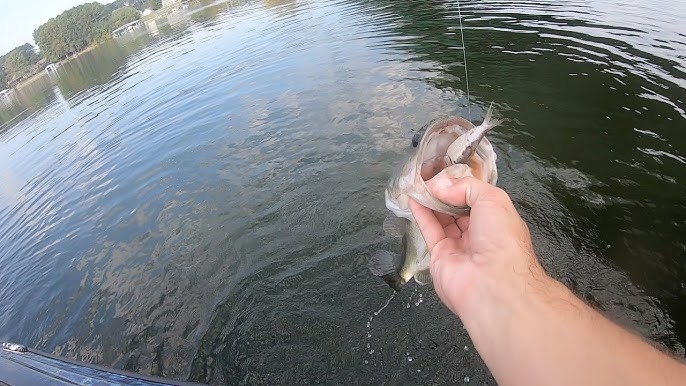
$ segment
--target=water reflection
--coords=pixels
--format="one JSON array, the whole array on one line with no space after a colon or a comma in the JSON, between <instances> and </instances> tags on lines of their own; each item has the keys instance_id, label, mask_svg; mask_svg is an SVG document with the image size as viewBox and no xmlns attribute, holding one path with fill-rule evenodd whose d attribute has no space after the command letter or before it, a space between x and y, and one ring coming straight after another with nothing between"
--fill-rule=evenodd
<instances>
[{"instance_id":1,"label":"water reflection","mask_svg":"<svg viewBox=\"0 0 686 386\"><path fill-rule=\"evenodd\" d=\"M674 14L662 12L657 2L649 2L617 12L621 2L600 5L571 2L463 2L466 46L473 94L484 100L494 100L512 124L494 133L496 144L509 153L511 168L535 174L571 212L582 228L573 232L588 240L592 253L625 269L634 281L664 302L669 313L680 320L686 318L683 296L683 278L686 274L685 251L679 235L686 231L685 174L684 165L686 158L679 122L684 120L685 59L682 54L685 30L674 22ZM385 21L385 34L393 47L406 51L421 66L431 63L427 80L442 90L465 89L456 4L452 2L429 2L419 10L410 3L382 1L376 18ZM589 181L580 192L575 177L570 181L566 173L553 173L544 178L539 170L527 171L534 164L520 165L510 146L515 146L536 155L537 163L549 163L555 170L562 165ZM648 26L638 22L649 14ZM549 267L555 271L563 267Z\"/></svg>"},{"instance_id":2,"label":"water reflection","mask_svg":"<svg viewBox=\"0 0 686 386\"><path fill-rule=\"evenodd\" d=\"M81 91L88 90L93 93L100 91L95 87L109 82L113 77L125 64L129 56L139 51L149 43L150 39L147 35L141 35L134 39L128 39L123 42L119 40L111 40L104 43L98 49L90 50L70 60L62 62L53 76L63 96L72 103L79 103L90 95L88 94L73 98Z\"/></svg>"},{"instance_id":3,"label":"water reflection","mask_svg":"<svg viewBox=\"0 0 686 386\"><path fill-rule=\"evenodd\" d=\"M429 287L410 288L390 300L387 287L366 271L370 252L391 242L380 230L385 213L382 191L394 166L409 154L412 131L437 116L467 113L455 2L421 3L358 1L312 3L263 1L209 4L199 2L158 24L163 33L109 43L64 64L55 80L46 79L33 109L6 124L0 138L0 263L5 269L0 281L0 340L15 340L66 356L145 373L223 384L354 383L441 384L461 382L495 384L465 334ZM682 303L686 248L680 240L685 222L682 122L683 91L678 80L684 64L678 53L666 54L674 34L652 35L618 25L635 16L617 15L614 22L601 8L569 2L462 1L472 89L472 113L477 120L492 100L508 123L491 134L499 158L500 184L509 191L529 224L546 268L599 309L681 354L686 317ZM368 326L371 314L389 302Z\"/></svg>"},{"instance_id":4,"label":"water reflection","mask_svg":"<svg viewBox=\"0 0 686 386\"><path fill-rule=\"evenodd\" d=\"M41 74L22 84L0 100L0 133L17 122L22 120L46 106L55 99L55 95L50 80L46 74Z\"/></svg>"},{"instance_id":5,"label":"water reflection","mask_svg":"<svg viewBox=\"0 0 686 386\"><path fill-rule=\"evenodd\" d=\"M296 0L263 0L263 7L268 10L277 8L281 9L283 8L287 9L292 10L298 6L299 2Z\"/></svg>"}]
</instances>

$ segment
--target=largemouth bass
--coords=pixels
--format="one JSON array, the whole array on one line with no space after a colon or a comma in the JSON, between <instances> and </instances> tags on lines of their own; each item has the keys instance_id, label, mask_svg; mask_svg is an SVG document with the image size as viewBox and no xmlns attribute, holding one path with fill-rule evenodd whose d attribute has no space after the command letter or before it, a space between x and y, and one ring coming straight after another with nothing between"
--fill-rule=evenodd
<instances>
[{"instance_id":1,"label":"largemouth bass","mask_svg":"<svg viewBox=\"0 0 686 386\"><path fill-rule=\"evenodd\" d=\"M416 152L390 180L385 190L385 206L393 213L384 222L384 229L387 234L402 239L403 247L402 252L398 254L385 250L376 252L369 262L369 267L372 273L383 278L396 291L413 278L420 284L431 283L429 268L430 258L428 249L409 207L410 199L415 200L426 207L439 212L455 216L461 216L469 213L469 207L457 207L444 202L433 196L426 185L426 181L444 178L456 178L471 176L495 185L497 180L496 155L491 144L485 136L490 129L500 124L500 120L492 118L492 108L489 107L482 124L475 126L464 118L452 117L433 121L413 137L413 145L418 147Z\"/></svg>"}]
</instances>

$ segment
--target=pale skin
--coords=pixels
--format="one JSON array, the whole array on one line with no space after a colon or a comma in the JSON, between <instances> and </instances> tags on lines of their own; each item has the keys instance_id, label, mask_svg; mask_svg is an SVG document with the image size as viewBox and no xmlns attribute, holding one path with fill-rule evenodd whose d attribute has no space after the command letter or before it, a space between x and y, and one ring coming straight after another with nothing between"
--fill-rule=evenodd
<instances>
[{"instance_id":1,"label":"pale skin","mask_svg":"<svg viewBox=\"0 0 686 386\"><path fill-rule=\"evenodd\" d=\"M472 207L470 215L458 218L436 213L413 201L411 208L431 254L431 271L436 292L446 306L462 320L477 350L500 386L573 385L686 385L686 365L676 358L657 349L653 344L613 323L579 299L562 284L546 274L535 255L528 228L521 218L507 194L502 190L473 178L468 177L427 182L430 191L438 198L451 205Z\"/></svg>"}]
</instances>

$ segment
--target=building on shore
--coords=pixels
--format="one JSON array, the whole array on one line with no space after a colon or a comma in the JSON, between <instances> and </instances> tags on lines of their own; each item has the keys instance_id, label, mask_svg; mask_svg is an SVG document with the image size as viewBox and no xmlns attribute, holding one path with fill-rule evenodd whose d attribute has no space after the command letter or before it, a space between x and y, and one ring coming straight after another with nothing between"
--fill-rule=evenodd
<instances>
[{"instance_id":1,"label":"building on shore","mask_svg":"<svg viewBox=\"0 0 686 386\"><path fill-rule=\"evenodd\" d=\"M59 65L59 63L51 63L45 67L45 71L49 74L55 72L56 72L57 68Z\"/></svg>"},{"instance_id":2,"label":"building on shore","mask_svg":"<svg viewBox=\"0 0 686 386\"><path fill-rule=\"evenodd\" d=\"M127 33L138 29L144 26L143 20L139 19L138 20L128 23L116 29L111 32L113 38L117 38L122 36Z\"/></svg>"}]
</instances>

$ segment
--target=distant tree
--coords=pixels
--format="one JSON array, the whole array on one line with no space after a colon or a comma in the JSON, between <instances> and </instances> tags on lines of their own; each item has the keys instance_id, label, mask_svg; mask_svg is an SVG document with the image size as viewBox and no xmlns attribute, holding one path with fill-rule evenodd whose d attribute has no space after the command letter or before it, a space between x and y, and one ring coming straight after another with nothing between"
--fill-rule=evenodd
<instances>
[{"instance_id":1,"label":"distant tree","mask_svg":"<svg viewBox=\"0 0 686 386\"><path fill-rule=\"evenodd\" d=\"M145 0L144 4L146 9L156 10L161 8L162 6L162 1L160 0Z\"/></svg>"},{"instance_id":2,"label":"distant tree","mask_svg":"<svg viewBox=\"0 0 686 386\"><path fill-rule=\"evenodd\" d=\"M15 48L3 57L3 72L6 83L11 84L19 80L32 73L34 65L38 63L42 57L36 52L31 44L27 43L23 45Z\"/></svg>"},{"instance_id":3,"label":"distant tree","mask_svg":"<svg viewBox=\"0 0 686 386\"><path fill-rule=\"evenodd\" d=\"M111 31L122 25L139 19L140 15L136 10L142 10L146 8L159 9L162 5L161 0L116 0L106 5L96 2L87 3L70 9L40 26L33 33L34 39L45 58L49 62L55 62L76 54L89 46L111 38Z\"/></svg>"},{"instance_id":4,"label":"distant tree","mask_svg":"<svg viewBox=\"0 0 686 386\"><path fill-rule=\"evenodd\" d=\"M5 70L9 77L10 82L22 77L24 75L30 71L31 65L28 57L21 52L13 50L8 56L5 61Z\"/></svg>"},{"instance_id":5,"label":"distant tree","mask_svg":"<svg viewBox=\"0 0 686 386\"><path fill-rule=\"evenodd\" d=\"M110 3L104 5L107 12L111 13L115 10L125 6L124 0L116 0Z\"/></svg>"},{"instance_id":6,"label":"distant tree","mask_svg":"<svg viewBox=\"0 0 686 386\"><path fill-rule=\"evenodd\" d=\"M2 67L0 67L0 90L4 90L4 89L8 88L7 76Z\"/></svg>"},{"instance_id":7,"label":"distant tree","mask_svg":"<svg viewBox=\"0 0 686 386\"><path fill-rule=\"evenodd\" d=\"M110 3L104 5L109 13L111 13L115 10L124 7L131 7L137 10L142 12L145 8L145 0L116 0Z\"/></svg>"},{"instance_id":8,"label":"distant tree","mask_svg":"<svg viewBox=\"0 0 686 386\"><path fill-rule=\"evenodd\" d=\"M122 5L132 7L142 12L145 8L145 1L143 0L122 0L124 4Z\"/></svg>"},{"instance_id":9,"label":"distant tree","mask_svg":"<svg viewBox=\"0 0 686 386\"><path fill-rule=\"evenodd\" d=\"M77 53L92 44L100 42L110 37L110 13L105 6L96 2L81 5L68 10L40 26L33 34L36 42L47 60L53 62Z\"/></svg>"},{"instance_id":10,"label":"distant tree","mask_svg":"<svg viewBox=\"0 0 686 386\"><path fill-rule=\"evenodd\" d=\"M114 10L110 18L110 26L112 30L120 27L128 23L138 20L141 16L140 12L135 9L127 6Z\"/></svg>"}]
</instances>

